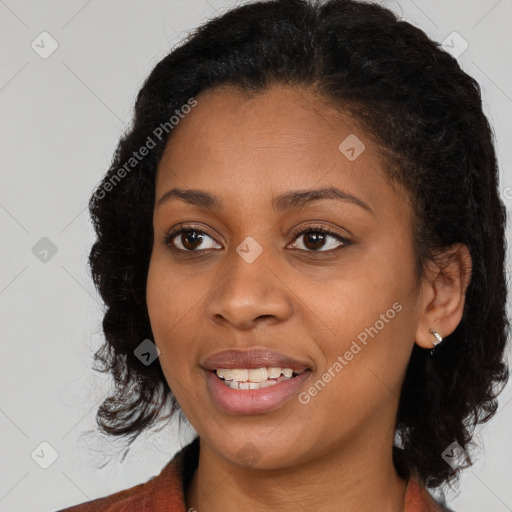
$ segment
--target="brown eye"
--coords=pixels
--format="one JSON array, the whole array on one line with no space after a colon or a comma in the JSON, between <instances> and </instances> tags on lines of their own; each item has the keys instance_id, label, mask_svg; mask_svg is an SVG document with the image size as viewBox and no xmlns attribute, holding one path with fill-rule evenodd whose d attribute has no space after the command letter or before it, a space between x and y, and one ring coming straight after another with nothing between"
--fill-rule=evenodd
<instances>
[{"instance_id":1,"label":"brown eye","mask_svg":"<svg viewBox=\"0 0 512 512\"><path fill-rule=\"evenodd\" d=\"M171 249L186 252L198 252L202 250L212 249L216 247L201 247L202 244L206 243L208 239L213 240L209 235L202 231L195 229L187 228L189 229L182 229L169 233L165 236L164 243L170 247Z\"/></svg>"},{"instance_id":2,"label":"brown eye","mask_svg":"<svg viewBox=\"0 0 512 512\"><path fill-rule=\"evenodd\" d=\"M335 251L351 245L351 241L334 232L322 227L310 227L305 230L295 233L295 240L299 240L302 236L304 241L297 247L297 242L293 245L297 248L302 251L312 253L326 253ZM220 248L214 246L206 247L202 246L210 239L215 243L212 237L203 231L195 228L191 226L187 227L179 226L178 228L165 235L164 244L168 246L173 250L180 252L200 252L204 250Z\"/></svg>"},{"instance_id":3,"label":"brown eye","mask_svg":"<svg viewBox=\"0 0 512 512\"><path fill-rule=\"evenodd\" d=\"M298 240L303 237L302 245L305 247L296 247L302 250L309 252L330 252L344 247L351 244L351 242L340 235L334 232L321 227L311 227L296 234ZM329 244L329 239L333 239L337 240L337 244L331 241Z\"/></svg>"},{"instance_id":4,"label":"brown eye","mask_svg":"<svg viewBox=\"0 0 512 512\"><path fill-rule=\"evenodd\" d=\"M322 233L308 233L304 235L304 245L309 249L314 250L322 248L325 242L326 235Z\"/></svg>"},{"instance_id":5,"label":"brown eye","mask_svg":"<svg viewBox=\"0 0 512 512\"><path fill-rule=\"evenodd\" d=\"M195 231L186 231L181 233L179 240L182 244L186 250L195 250L201 244L203 240L203 236L199 234Z\"/></svg>"}]
</instances>

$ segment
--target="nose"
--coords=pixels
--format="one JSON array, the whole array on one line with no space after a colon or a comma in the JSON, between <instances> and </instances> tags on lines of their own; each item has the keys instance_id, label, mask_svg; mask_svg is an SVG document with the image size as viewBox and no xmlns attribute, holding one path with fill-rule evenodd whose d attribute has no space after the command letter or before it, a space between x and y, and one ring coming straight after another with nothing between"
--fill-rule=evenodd
<instances>
[{"instance_id":1,"label":"nose","mask_svg":"<svg viewBox=\"0 0 512 512\"><path fill-rule=\"evenodd\" d=\"M279 271L279 267L269 249L263 251L254 261L246 260L234 251L229 262L225 262L228 269L208 299L207 314L216 324L227 325L243 330L251 329L262 323L277 324L289 319L293 311L293 295L291 283L286 283L286 278Z\"/></svg>"}]
</instances>

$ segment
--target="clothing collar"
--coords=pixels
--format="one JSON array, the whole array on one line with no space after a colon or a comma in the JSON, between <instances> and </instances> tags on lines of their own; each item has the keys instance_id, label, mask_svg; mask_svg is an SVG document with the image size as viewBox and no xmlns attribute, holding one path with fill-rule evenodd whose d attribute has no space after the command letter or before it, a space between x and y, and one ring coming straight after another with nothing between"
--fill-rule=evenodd
<instances>
[{"instance_id":1,"label":"clothing collar","mask_svg":"<svg viewBox=\"0 0 512 512\"><path fill-rule=\"evenodd\" d=\"M199 454L199 437L196 437L191 443L182 448L164 468L157 478L157 487L155 490L157 494L167 494L170 488L174 501L166 508L159 508L154 510L161 510L164 512L186 512L185 499L185 490L189 483L198 464ZM408 479L405 501L403 512L443 512L448 510L443 503L440 503L434 499L425 486L421 485L417 477L413 476Z\"/></svg>"}]
</instances>

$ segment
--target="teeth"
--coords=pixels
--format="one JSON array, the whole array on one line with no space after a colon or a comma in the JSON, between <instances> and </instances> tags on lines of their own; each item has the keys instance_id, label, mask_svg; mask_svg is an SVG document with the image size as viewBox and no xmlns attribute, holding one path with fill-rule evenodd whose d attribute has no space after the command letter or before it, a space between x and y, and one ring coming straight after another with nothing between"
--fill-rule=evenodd
<instances>
[{"instance_id":1,"label":"teeth","mask_svg":"<svg viewBox=\"0 0 512 512\"><path fill-rule=\"evenodd\" d=\"M221 378L227 381L243 382L244 383L248 381L253 383L274 382L267 379L276 379L283 375L287 378L291 378L293 374L293 370L289 368L268 367L270 368L261 367L256 369L217 369L216 374ZM239 388L242 389L253 389L251 388Z\"/></svg>"},{"instance_id":2,"label":"teeth","mask_svg":"<svg viewBox=\"0 0 512 512\"><path fill-rule=\"evenodd\" d=\"M268 378L279 378L279 377L281 374L281 368L274 367L270 367L269 369L268 367Z\"/></svg>"},{"instance_id":3,"label":"teeth","mask_svg":"<svg viewBox=\"0 0 512 512\"><path fill-rule=\"evenodd\" d=\"M245 382L248 380L248 376L249 372L247 369L235 369L231 371L232 378L234 381L241 382Z\"/></svg>"},{"instance_id":4,"label":"teeth","mask_svg":"<svg viewBox=\"0 0 512 512\"><path fill-rule=\"evenodd\" d=\"M247 382L225 381L225 384L229 387L233 389L240 390L246 390L259 389L277 384L277 381L268 380L266 381L257 383Z\"/></svg>"},{"instance_id":5,"label":"teeth","mask_svg":"<svg viewBox=\"0 0 512 512\"><path fill-rule=\"evenodd\" d=\"M256 383L266 381L268 377L268 372L266 368L260 368L256 369L250 369L248 372L248 380L251 382Z\"/></svg>"}]
</instances>

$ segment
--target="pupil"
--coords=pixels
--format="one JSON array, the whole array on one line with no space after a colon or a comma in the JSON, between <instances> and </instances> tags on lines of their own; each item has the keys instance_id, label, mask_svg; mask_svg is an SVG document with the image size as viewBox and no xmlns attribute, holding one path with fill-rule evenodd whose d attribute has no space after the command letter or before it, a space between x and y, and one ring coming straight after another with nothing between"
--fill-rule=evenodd
<instances>
[{"instance_id":1,"label":"pupil","mask_svg":"<svg viewBox=\"0 0 512 512\"><path fill-rule=\"evenodd\" d=\"M198 233L194 231L191 231L183 233L182 238L182 242L185 248L191 250L195 249L200 244L202 240L202 236L197 234ZM188 243L187 240L190 239L195 239L192 243Z\"/></svg>"},{"instance_id":2,"label":"pupil","mask_svg":"<svg viewBox=\"0 0 512 512\"><path fill-rule=\"evenodd\" d=\"M306 239L305 244L308 249L315 249L319 248L323 245L324 239L324 234L320 233L310 233L306 235ZM313 247L309 247L308 242L312 240L313 242Z\"/></svg>"}]
</instances>

